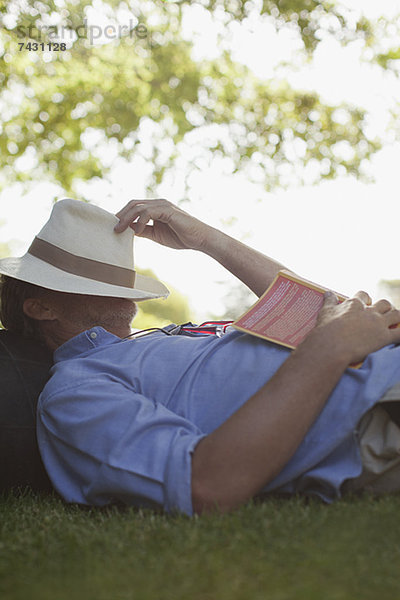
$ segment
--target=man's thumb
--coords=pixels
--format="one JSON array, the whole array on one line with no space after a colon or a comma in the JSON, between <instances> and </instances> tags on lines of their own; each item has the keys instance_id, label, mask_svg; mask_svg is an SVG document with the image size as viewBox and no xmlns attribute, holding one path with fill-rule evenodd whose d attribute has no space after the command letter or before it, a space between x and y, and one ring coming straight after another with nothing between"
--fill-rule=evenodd
<instances>
[{"instance_id":1,"label":"man's thumb","mask_svg":"<svg viewBox=\"0 0 400 600\"><path fill-rule=\"evenodd\" d=\"M339 299L333 291L329 290L324 293L323 299L324 301L323 306L331 306L336 305L339 303Z\"/></svg>"}]
</instances>

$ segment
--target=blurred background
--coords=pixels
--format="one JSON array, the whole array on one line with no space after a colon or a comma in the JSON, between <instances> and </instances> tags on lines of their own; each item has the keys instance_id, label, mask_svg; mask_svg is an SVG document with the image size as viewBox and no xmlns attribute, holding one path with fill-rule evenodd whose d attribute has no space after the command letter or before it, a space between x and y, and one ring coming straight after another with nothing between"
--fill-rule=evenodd
<instances>
[{"instance_id":1,"label":"blurred background","mask_svg":"<svg viewBox=\"0 0 400 600\"><path fill-rule=\"evenodd\" d=\"M107 0L0 1L0 255L22 255L48 217L53 202L65 196L92 202L114 213L132 198L165 197L212 225L279 260L303 276L347 295L364 288L376 299L385 294L400 302L399 201L400 139L400 6L398 0L316 0ZM134 325L140 327L190 320L200 322L209 318L235 318L254 302L255 297L211 259L190 251L173 251L136 237L134 258L139 270L161 278L172 291L169 300L144 302Z\"/></svg>"}]
</instances>

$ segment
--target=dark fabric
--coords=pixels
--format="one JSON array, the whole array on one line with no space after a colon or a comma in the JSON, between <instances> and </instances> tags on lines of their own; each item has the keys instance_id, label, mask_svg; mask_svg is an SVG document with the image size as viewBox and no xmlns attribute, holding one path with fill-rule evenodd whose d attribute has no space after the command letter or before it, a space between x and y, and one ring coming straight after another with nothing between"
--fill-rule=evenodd
<instances>
[{"instance_id":1,"label":"dark fabric","mask_svg":"<svg viewBox=\"0 0 400 600\"><path fill-rule=\"evenodd\" d=\"M49 376L49 372L52 362L52 355L45 347L34 341L4 330L0 330L0 493L15 488L22 488L29 487L35 491L50 491L52 487L41 461L36 438L36 409L38 397Z\"/></svg>"},{"instance_id":2,"label":"dark fabric","mask_svg":"<svg viewBox=\"0 0 400 600\"><path fill-rule=\"evenodd\" d=\"M396 400L396 401L383 402L379 404L386 410L390 417L396 424L399 428L400 426L400 401Z\"/></svg>"}]
</instances>

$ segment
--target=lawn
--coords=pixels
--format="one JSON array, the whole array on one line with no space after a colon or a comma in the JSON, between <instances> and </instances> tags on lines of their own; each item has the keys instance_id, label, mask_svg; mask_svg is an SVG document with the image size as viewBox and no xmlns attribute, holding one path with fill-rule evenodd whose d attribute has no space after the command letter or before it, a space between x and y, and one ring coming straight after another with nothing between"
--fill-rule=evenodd
<instances>
[{"instance_id":1,"label":"lawn","mask_svg":"<svg viewBox=\"0 0 400 600\"><path fill-rule=\"evenodd\" d=\"M184 600L281 600L400 599L400 497L386 497L375 501L367 497L349 499L329 506L296 498L290 500L272 499L260 504L249 505L229 515L215 515L192 519L129 509L86 509L66 505L54 497L38 497L28 494L21 498L10 496L0 499L1 525L0 550L0 599L5 600Z\"/></svg>"}]
</instances>

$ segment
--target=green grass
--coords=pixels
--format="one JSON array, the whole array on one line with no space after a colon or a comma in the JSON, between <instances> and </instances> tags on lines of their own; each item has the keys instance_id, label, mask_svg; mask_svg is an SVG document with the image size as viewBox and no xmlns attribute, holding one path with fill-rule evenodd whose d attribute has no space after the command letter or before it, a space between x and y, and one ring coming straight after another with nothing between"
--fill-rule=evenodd
<instances>
[{"instance_id":1,"label":"green grass","mask_svg":"<svg viewBox=\"0 0 400 600\"><path fill-rule=\"evenodd\" d=\"M275 499L245 507L229 515L215 515L192 519L129 509L85 509L66 505L56 498L36 497L28 494L23 497L8 496L0 499L1 534L0 541L0 599L5 600L153 600L274 600L289 599L320 600L363 599L396 600L400 598L400 497L389 497L373 500L366 497L350 499L328 506L295 498L288 500Z\"/></svg>"}]
</instances>

